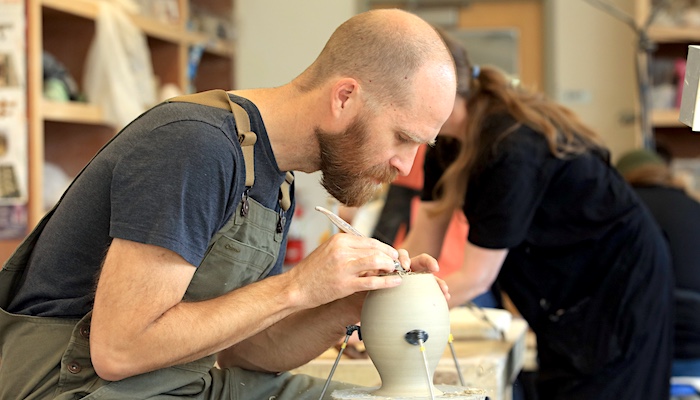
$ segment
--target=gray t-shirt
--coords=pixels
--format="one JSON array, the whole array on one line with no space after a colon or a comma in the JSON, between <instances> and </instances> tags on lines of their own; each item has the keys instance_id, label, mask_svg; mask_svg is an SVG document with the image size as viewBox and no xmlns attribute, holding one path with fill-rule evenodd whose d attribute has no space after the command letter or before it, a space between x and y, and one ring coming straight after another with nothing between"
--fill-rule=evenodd
<instances>
[{"instance_id":1,"label":"gray t-shirt","mask_svg":"<svg viewBox=\"0 0 700 400\"><path fill-rule=\"evenodd\" d=\"M244 164L242 153L236 137L235 121L230 111L188 103L169 103L156 106L134 121L100 152L69 189L39 238L31 256L25 281L8 308L10 312L39 316L80 317L91 310L96 282L104 257L113 237L160 246L174 251L196 267L201 263L211 238L231 218L245 189ZM252 103L240 97L230 96L233 100L242 105L250 115L251 127L258 137L255 147L255 183L249 195L267 208L279 210L278 192L286 173L278 169L260 114ZM282 244L281 253L271 274L280 273L287 239ZM285 237L293 214L292 206L286 213Z\"/></svg>"}]
</instances>

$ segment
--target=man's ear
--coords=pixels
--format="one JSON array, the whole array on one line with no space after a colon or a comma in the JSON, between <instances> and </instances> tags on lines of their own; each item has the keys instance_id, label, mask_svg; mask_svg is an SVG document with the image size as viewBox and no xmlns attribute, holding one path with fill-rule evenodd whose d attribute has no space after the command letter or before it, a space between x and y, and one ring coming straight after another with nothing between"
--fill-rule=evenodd
<instances>
[{"instance_id":1,"label":"man's ear","mask_svg":"<svg viewBox=\"0 0 700 400\"><path fill-rule=\"evenodd\" d=\"M340 119L354 118L354 115L359 112L360 106L360 86L359 82L352 78L342 78L335 82L331 90L331 105L333 116Z\"/></svg>"}]
</instances>

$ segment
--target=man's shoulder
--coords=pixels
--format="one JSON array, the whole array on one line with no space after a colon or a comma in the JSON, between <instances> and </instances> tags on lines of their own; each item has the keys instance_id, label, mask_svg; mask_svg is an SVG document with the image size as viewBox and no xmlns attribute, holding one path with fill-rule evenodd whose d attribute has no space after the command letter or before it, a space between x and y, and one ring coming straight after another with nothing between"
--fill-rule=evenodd
<instances>
[{"instance_id":1,"label":"man's shoulder","mask_svg":"<svg viewBox=\"0 0 700 400\"><path fill-rule=\"evenodd\" d=\"M176 148L181 146L192 147L192 151L196 152L198 148L208 149L214 154L224 151L231 152L232 147L238 147L238 142L235 136L235 126L231 120L232 116L230 111L215 108L198 104L181 102L173 103L166 102L157 105L147 111L122 130L117 141L127 141L133 144L137 142L145 146L152 142L155 146L159 145Z\"/></svg>"},{"instance_id":2,"label":"man's shoulder","mask_svg":"<svg viewBox=\"0 0 700 400\"><path fill-rule=\"evenodd\" d=\"M220 129L225 126L226 121L232 117L232 113L227 110L195 103L183 102L163 102L153 107L144 114L148 116L147 120L155 127L161 125L185 122L197 122L211 125Z\"/></svg>"}]
</instances>

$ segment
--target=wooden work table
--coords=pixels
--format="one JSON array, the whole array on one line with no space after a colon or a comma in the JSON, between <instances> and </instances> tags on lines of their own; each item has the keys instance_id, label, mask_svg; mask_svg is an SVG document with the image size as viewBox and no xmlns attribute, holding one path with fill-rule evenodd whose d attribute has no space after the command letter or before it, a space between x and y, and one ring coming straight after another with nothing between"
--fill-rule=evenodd
<instances>
[{"instance_id":1,"label":"wooden work table","mask_svg":"<svg viewBox=\"0 0 700 400\"><path fill-rule=\"evenodd\" d=\"M512 385L525 362L526 354L526 334L528 330L527 322L519 318L513 318L505 332L505 340L484 337L467 339L456 339L453 344L462 375L466 386L484 389L491 400L510 400L512 396ZM380 386L381 380L370 359L350 359L342 356L333 376L333 380L365 386ZM330 349L316 359L303 366L292 371L294 373L302 373L327 379L338 353L336 349ZM436 384L447 385L459 385L459 377L449 346L446 350L436 369L434 380Z\"/></svg>"}]
</instances>

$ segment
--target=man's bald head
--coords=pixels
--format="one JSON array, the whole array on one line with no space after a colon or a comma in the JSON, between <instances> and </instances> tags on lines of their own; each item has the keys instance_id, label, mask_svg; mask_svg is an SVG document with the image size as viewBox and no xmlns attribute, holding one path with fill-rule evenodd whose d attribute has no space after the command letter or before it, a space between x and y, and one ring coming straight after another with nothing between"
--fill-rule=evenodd
<instances>
[{"instance_id":1,"label":"man's bald head","mask_svg":"<svg viewBox=\"0 0 700 400\"><path fill-rule=\"evenodd\" d=\"M337 28L316 60L295 82L303 92L317 88L332 78L343 77L350 77L357 80L375 103L386 104L390 101L399 106L407 106L412 96L413 79L420 68L430 64L454 65L452 59L443 41L433 27L415 15L401 10L393 9L379 9L365 12L354 16Z\"/></svg>"}]
</instances>

